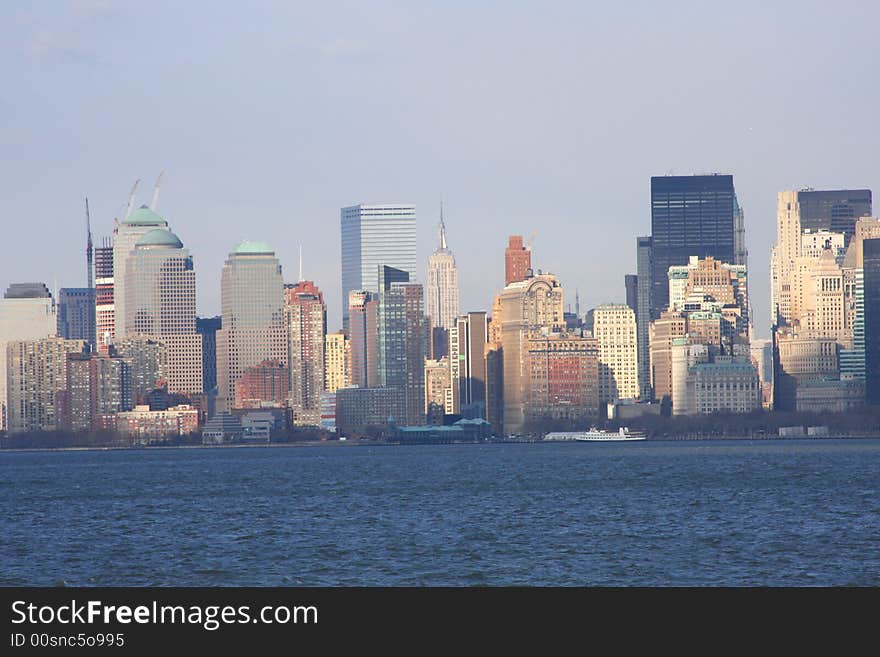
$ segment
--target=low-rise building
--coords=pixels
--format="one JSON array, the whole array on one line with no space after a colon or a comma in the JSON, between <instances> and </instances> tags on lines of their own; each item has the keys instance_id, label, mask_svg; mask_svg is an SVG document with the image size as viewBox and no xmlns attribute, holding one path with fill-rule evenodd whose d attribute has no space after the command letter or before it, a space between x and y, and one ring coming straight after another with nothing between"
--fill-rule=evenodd
<instances>
[{"instance_id":1,"label":"low-rise building","mask_svg":"<svg viewBox=\"0 0 880 657\"><path fill-rule=\"evenodd\" d=\"M747 413L761 408L761 392L756 370L750 362L716 362L714 363L700 363L693 366L688 373L687 384L688 410L689 414L738 413Z\"/></svg>"},{"instance_id":2,"label":"low-rise building","mask_svg":"<svg viewBox=\"0 0 880 657\"><path fill-rule=\"evenodd\" d=\"M172 407L165 410L151 411L148 405L137 405L133 411L122 412L117 414L117 430L121 435L131 437L136 444L147 444L172 436L181 436L197 432L199 428L199 410L189 405L181 405Z\"/></svg>"}]
</instances>

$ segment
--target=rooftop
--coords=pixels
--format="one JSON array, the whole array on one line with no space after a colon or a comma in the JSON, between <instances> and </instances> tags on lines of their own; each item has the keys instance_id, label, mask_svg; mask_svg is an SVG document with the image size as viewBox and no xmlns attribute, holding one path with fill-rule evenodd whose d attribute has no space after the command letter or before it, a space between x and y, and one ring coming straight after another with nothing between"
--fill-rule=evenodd
<instances>
[{"instance_id":1,"label":"rooftop","mask_svg":"<svg viewBox=\"0 0 880 657\"><path fill-rule=\"evenodd\" d=\"M174 248L178 249L183 248L183 244L179 238L172 232L168 230L158 229L154 229L143 235L135 244L136 247L159 247Z\"/></svg>"},{"instance_id":2,"label":"rooftop","mask_svg":"<svg viewBox=\"0 0 880 657\"><path fill-rule=\"evenodd\" d=\"M232 254L235 255L274 255L274 251L267 243L260 241L255 241L245 240L240 243L233 249Z\"/></svg>"},{"instance_id":3,"label":"rooftop","mask_svg":"<svg viewBox=\"0 0 880 657\"><path fill-rule=\"evenodd\" d=\"M133 211L129 216L124 219L122 223L126 225L145 226L168 226L167 221L148 207L143 204L141 207Z\"/></svg>"}]
</instances>

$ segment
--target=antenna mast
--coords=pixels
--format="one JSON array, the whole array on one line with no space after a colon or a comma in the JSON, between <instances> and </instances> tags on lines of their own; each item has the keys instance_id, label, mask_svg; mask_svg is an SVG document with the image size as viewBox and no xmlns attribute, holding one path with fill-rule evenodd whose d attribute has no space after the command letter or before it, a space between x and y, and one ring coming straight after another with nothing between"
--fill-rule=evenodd
<instances>
[{"instance_id":1,"label":"antenna mast","mask_svg":"<svg viewBox=\"0 0 880 657\"><path fill-rule=\"evenodd\" d=\"M85 209L87 224L87 248L86 252L87 266L87 287L90 289L94 288L93 252L93 246L92 235L90 225L90 216L88 199L86 196L85 201Z\"/></svg>"}]
</instances>

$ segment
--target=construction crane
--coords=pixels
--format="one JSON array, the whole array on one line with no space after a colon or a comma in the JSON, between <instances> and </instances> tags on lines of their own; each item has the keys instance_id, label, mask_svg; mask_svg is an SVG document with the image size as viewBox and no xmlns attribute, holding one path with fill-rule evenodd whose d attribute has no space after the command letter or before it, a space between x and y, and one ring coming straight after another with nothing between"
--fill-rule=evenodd
<instances>
[{"instance_id":1,"label":"construction crane","mask_svg":"<svg viewBox=\"0 0 880 657\"><path fill-rule=\"evenodd\" d=\"M135 201L135 197L137 189L140 179L136 179L132 188L129 199L124 219L128 217L132 212Z\"/></svg>"},{"instance_id":2,"label":"construction crane","mask_svg":"<svg viewBox=\"0 0 880 657\"><path fill-rule=\"evenodd\" d=\"M161 170L155 185L153 194L151 202L149 206L151 210L155 211L159 195L161 183L163 178L164 170L165 169Z\"/></svg>"}]
</instances>

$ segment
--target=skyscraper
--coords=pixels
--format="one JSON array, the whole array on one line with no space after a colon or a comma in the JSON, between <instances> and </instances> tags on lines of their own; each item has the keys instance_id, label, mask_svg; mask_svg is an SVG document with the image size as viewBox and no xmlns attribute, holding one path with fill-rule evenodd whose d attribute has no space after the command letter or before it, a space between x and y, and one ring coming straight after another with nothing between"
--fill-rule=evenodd
<instances>
[{"instance_id":1,"label":"skyscraper","mask_svg":"<svg viewBox=\"0 0 880 657\"><path fill-rule=\"evenodd\" d=\"M325 356L324 389L328 392L334 392L338 389L350 386L350 341L342 331L326 334L325 343Z\"/></svg>"},{"instance_id":2,"label":"skyscraper","mask_svg":"<svg viewBox=\"0 0 880 657\"><path fill-rule=\"evenodd\" d=\"M416 243L416 221L415 206L410 204L362 204L341 209L341 269L343 316L343 327L348 330L348 297L351 290L364 290L377 294L381 291L378 275L380 265L388 265L408 272L411 280L415 280L417 274Z\"/></svg>"},{"instance_id":3,"label":"skyscraper","mask_svg":"<svg viewBox=\"0 0 880 657\"><path fill-rule=\"evenodd\" d=\"M8 426L10 432L53 431L60 428L58 397L67 388L67 354L82 354L85 344L83 340L68 340L56 337L47 337L39 340L11 341L7 348L9 361L8 378L9 421Z\"/></svg>"},{"instance_id":4,"label":"skyscraper","mask_svg":"<svg viewBox=\"0 0 880 657\"><path fill-rule=\"evenodd\" d=\"M115 327L113 239L105 237L102 246L94 248L95 286L95 316L97 349L105 354L108 350L109 345L113 342Z\"/></svg>"},{"instance_id":5,"label":"skyscraper","mask_svg":"<svg viewBox=\"0 0 880 657\"><path fill-rule=\"evenodd\" d=\"M872 191L867 189L847 190L819 190L805 189L797 192L797 198L800 209L800 229L816 231L822 229L843 234L847 245L854 234L855 224L858 218L872 214Z\"/></svg>"},{"instance_id":6,"label":"skyscraper","mask_svg":"<svg viewBox=\"0 0 880 657\"><path fill-rule=\"evenodd\" d=\"M625 274L625 283L626 305L630 307L638 317L638 276L635 274Z\"/></svg>"},{"instance_id":7,"label":"skyscraper","mask_svg":"<svg viewBox=\"0 0 880 657\"><path fill-rule=\"evenodd\" d=\"M653 274L652 240L651 236L639 236L637 240L637 286L635 315L636 313L638 349L638 377L641 394L643 399L651 399L654 395L650 385L651 379L649 349L649 326L652 319Z\"/></svg>"},{"instance_id":8,"label":"skyscraper","mask_svg":"<svg viewBox=\"0 0 880 657\"><path fill-rule=\"evenodd\" d=\"M576 332L553 332L545 331L533 331L528 339L529 381L525 406L525 419L543 423L550 419L566 419L587 422L598 414L599 403L598 390L598 350L596 338L582 336Z\"/></svg>"},{"instance_id":9,"label":"skyscraper","mask_svg":"<svg viewBox=\"0 0 880 657\"><path fill-rule=\"evenodd\" d=\"M324 376L325 370L324 351L326 331L326 309L322 294L312 281L301 280L296 285L286 285L284 292L285 302L284 313L288 350L288 365L290 376L290 405L293 422L297 425L318 426L320 422L320 395L324 388Z\"/></svg>"},{"instance_id":10,"label":"skyscraper","mask_svg":"<svg viewBox=\"0 0 880 657\"><path fill-rule=\"evenodd\" d=\"M458 272L454 256L447 244L442 205L437 248L429 258L425 291L427 312L432 330L432 353L436 359L446 355L448 346L448 333L453 326L459 313L459 293Z\"/></svg>"},{"instance_id":11,"label":"skyscraper","mask_svg":"<svg viewBox=\"0 0 880 657\"><path fill-rule=\"evenodd\" d=\"M144 205L134 211L114 228L113 259L113 270L114 274L113 291L114 314L115 318L114 331L114 339L124 338L126 331L125 323L127 318L126 297L126 260L140 238L154 230L169 230L168 222Z\"/></svg>"},{"instance_id":12,"label":"skyscraper","mask_svg":"<svg viewBox=\"0 0 880 657\"><path fill-rule=\"evenodd\" d=\"M864 290L864 324L866 401L871 404L880 404L880 239L864 239L862 244L863 258Z\"/></svg>"},{"instance_id":13,"label":"skyscraper","mask_svg":"<svg viewBox=\"0 0 880 657\"><path fill-rule=\"evenodd\" d=\"M458 388L457 396L459 411L465 417L486 418L485 402L486 392L486 369L485 354L488 337L488 328L487 313L483 311L475 311L459 317L456 322L457 344L457 357L458 365L455 369Z\"/></svg>"},{"instance_id":14,"label":"skyscraper","mask_svg":"<svg viewBox=\"0 0 880 657\"><path fill-rule=\"evenodd\" d=\"M57 330L57 318L55 301L44 283L17 283L9 286L0 302L0 430L6 430L8 426L7 371L7 346L9 342L17 340L36 340L55 335Z\"/></svg>"},{"instance_id":15,"label":"skyscraper","mask_svg":"<svg viewBox=\"0 0 880 657\"><path fill-rule=\"evenodd\" d=\"M508 284L501 292L501 306L503 369L503 426L506 433L511 434L519 432L525 423L525 409L530 379L528 351L528 340L533 331L544 329L559 330L564 326L563 289L557 278L551 274L541 274ZM497 320L493 309L493 323Z\"/></svg>"},{"instance_id":16,"label":"skyscraper","mask_svg":"<svg viewBox=\"0 0 880 657\"><path fill-rule=\"evenodd\" d=\"M217 371L216 338L217 331L222 327L222 318L218 316L206 318L196 318L196 330L202 337L202 358L203 380L203 388L205 392L215 391L217 386Z\"/></svg>"},{"instance_id":17,"label":"skyscraper","mask_svg":"<svg viewBox=\"0 0 880 657\"><path fill-rule=\"evenodd\" d=\"M246 369L269 359L287 365L287 344L284 329L284 291L281 267L272 249L263 242L244 241L236 246L227 258L222 272L221 285L222 328L217 332L218 410L228 410L234 405L235 383Z\"/></svg>"},{"instance_id":18,"label":"skyscraper","mask_svg":"<svg viewBox=\"0 0 880 657\"><path fill-rule=\"evenodd\" d=\"M505 285L525 280L528 271L531 267L531 249L523 245L523 237L520 235L509 236L508 245L505 250Z\"/></svg>"},{"instance_id":19,"label":"skyscraper","mask_svg":"<svg viewBox=\"0 0 880 657\"><path fill-rule=\"evenodd\" d=\"M378 321L379 349L379 378L381 386L395 390L392 414L397 424L418 425L424 424L424 363L428 353L428 324L424 312L424 287L419 283L393 282L387 289L380 291Z\"/></svg>"},{"instance_id":20,"label":"skyscraper","mask_svg":"<svg viewBox=\"0 0 880 657\"><path fill-rule=\"evenodd\" d=\"M69 339L80 339L85 341L90 348L94 349L96 342L95 315L95 288L62 288L59 293L57 320L58 326L57 331L59 336Z\"/></svg>"},{"instance_id":21,"label":"skyscraper","mask_svg":"<svg viewBox=\"0 0 880 657\"><path fill-rule=\"evenodd\" d=\"M117 318L117 327L122 322L126 336L143 336L161 340L166 346L166 359L164 373L168 391L190 395L203 393L201 334L197 333L195 324L196 292L195 274L192 256L175 234L166 229L155 229L141 236L125 260L124 275L126 295L125 315Z\"/></svg>"},{"instance_id":22,"label":"skyscraper","mask_svg":"<svg viewBox=\"0 0 880 657\"><path fill-rule=\"evenodd\" d=\"M351 385L363 388L373 388L379 386L378 361L378 294L364 290L354 290L349 293L349 331L351 360L350 379Z\"/></svg>"},{"instance_id":23,"label":"skyscraper","mask_svg":"<svg viewBox=\"0 0 880 657\"><path fill-rule=\"evenodd\" d=\"M777 242L771 251L771 317L774 324L781 326L790 326L799 319L797 280L798 259L806 255L818 256L818 254L805 252L804 232L826 231L843 235L844 247L848 246L854 234L858 219L871 214L872 195L870 190L809 190L783 191L778 194L777 213Z\"/></svg>"},{"instance_id":24,"label":"skyscraper","mask_svg":"<svg viewBox=\"0 0 880 657\"><path fill-rule=\"evenodd\" d=\"M619 400L638 398L639 394L637 367L637 343L635 315L628 306L621 304L604 304L595 308L594 323L594 336L598 340L599 358L599 397L601 402L615 402Z\"/></svg>"},{"instance_id":25,"label":"skyscraper","mask_svg":"<svg viewBox=\"0 0 880 657\"><path fill-rule=\"evenodd\" d=\"M737 203L732 175L656 176L651 178L652 226L652 320L668 307L668 284L667 273L670 266L686 264L690 256L710 256L727 263L736 263L736 215L741 209Z\"/></svg>"}]
</instances>

